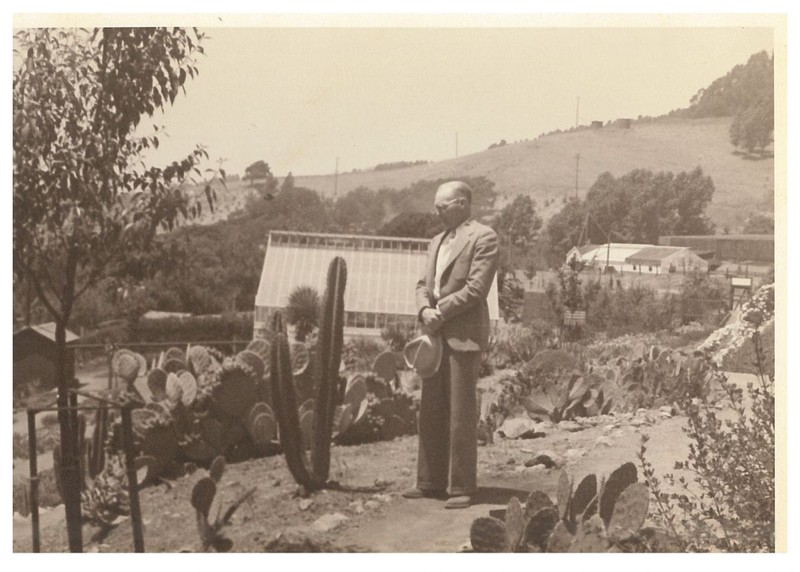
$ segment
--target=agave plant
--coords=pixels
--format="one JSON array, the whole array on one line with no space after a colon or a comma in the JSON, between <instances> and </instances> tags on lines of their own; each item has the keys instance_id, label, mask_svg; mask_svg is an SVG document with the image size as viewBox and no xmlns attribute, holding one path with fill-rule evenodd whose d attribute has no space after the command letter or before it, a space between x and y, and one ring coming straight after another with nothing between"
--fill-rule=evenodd
<instances>
[{"instance_id":1,"label":"agave plant","mask_svg":"<svg viewBox=\"0 0 800 572\"><path fill-rule=\"evenodd\" d=\"M300 285L293 289L289 296L288 303L286 310L286 318L289 324L295 326L295 337L298 342L305 342L307 337L319 324L320 298L318 293L312 286Z\"/></svg>"}]
</instances>

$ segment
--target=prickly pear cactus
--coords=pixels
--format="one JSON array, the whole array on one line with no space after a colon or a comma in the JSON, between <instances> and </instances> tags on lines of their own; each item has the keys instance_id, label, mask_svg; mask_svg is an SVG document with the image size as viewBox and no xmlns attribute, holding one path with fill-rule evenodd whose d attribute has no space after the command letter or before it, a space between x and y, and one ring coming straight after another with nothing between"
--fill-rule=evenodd
<instances>
[{"instance_id":1,"label":"prickly pear cactus","mask_svg":"<svg viewBox=\"0 0 800 572\"><path fill-rule=\"evenodd\" d=\"M624 464L612 472L601 491L599 502L599 515L607 527L613 513L615 504L620 494L629 486L637 482L637 471L636 467L633 463L629 462Z\"/></svg>"},{"instance_id":2,"label":"prickly pear cactus","mask_svg":"<svg viewBox=\"0 0 800 572\"><path fill-rule=\"evenodd\" d=\"M219 383L213 391L213 397L222 415L235 419L242 419L256 401L256 389L255 378L253 370L240 362L233 360L225 360L219 375Z\"/></svg>"},{"instance_id":3,"label":"prickly pear cactus","mask_svg":"<svg viewBox=\"0 0 800 572\"><path fill-rule=\"evenodd\" d=\"M523 509L519 501L516 497L512 497L508 504L505 515L505 525L509 546L512 551L516 551L522 539L525 532L526 521Z\"/></svg>"},{"instance_id":4,"label":"prickly pear cactus","mask_svg":"<svg viewBox=\"0 0 800 572\"><path fill-rule=\"evenodd\" d=\"M612 515L607 525L609 538L616 540L624 540L638 533L646 519L649 506L649 491L645 483L633 483L620 493L616 501Z\"/></svg>"},{"instance_id":5,"label":"prickly pear cactus","mask_svg":"<svg viewBox=\"0 0 800 572\"><path fill-rule=\"evenodd\" d=\"M508 552L510 548L504 523L497 519L490 517L481 517L473 521L470 532L470 540L474 551L490 553Z\"/></svg>"}]
</instances>

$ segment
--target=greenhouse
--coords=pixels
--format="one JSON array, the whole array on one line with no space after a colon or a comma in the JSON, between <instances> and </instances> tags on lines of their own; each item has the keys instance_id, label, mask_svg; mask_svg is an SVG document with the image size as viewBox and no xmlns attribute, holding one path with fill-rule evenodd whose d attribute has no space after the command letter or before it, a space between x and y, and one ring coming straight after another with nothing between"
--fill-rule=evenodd
<instances>
[{"instance_id":1,"label":"greenhouse","mask_svg":"<svg viewBox=\"0 0 800 572\"><path fill-rule=\"evenodd\" d=\"M378 333L384 328L394 325L414 325L417 313L414 293L417 282L425 270L428 245L428 239L270 231L261 278L255 304L254 335L264 335L272 311L286 307L291 290L301 285L312 286L323 296L328 265L335 256L343 257L347 264L348 276L345 300L346 326L351 333ZM496 277L488 298L490 319L497 320L499 316Z\"/></svg>"}]
</instances>

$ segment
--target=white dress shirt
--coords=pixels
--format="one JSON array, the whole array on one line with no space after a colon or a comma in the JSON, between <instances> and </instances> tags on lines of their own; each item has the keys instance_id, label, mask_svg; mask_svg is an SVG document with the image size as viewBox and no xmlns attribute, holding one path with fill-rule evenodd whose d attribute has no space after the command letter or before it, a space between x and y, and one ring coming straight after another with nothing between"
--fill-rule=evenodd
<instances>
[{"instance_id":1,"label":"white dress shirt","mask_svg":"<svg viewBox=\"0 0 800 572\"><path fill-rule=\"evenodd\" d=\"M437 256L433 292L434 297L438 300L440 296L441 279L446 267L447 261L451 253L450 250L455 239L459 233L464 231L464 226L469 221L465 221L458 226L447 233L440 245Z\"/></svg>"}]
</instances>

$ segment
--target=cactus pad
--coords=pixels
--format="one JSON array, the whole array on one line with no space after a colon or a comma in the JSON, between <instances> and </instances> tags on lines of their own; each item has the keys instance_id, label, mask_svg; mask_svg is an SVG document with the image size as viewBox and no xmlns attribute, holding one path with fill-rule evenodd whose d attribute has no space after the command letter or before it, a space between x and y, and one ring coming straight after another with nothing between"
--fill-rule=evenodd
<instances>
[{"instance_id":1,"label":"cactus pad","mask_svg":"<svg viewBox=\"0 0 800 572\"><path fill-rule=\"evenodd\" d=\"M576 553L592 553L605 552L609 549L609 544L606 537L602 519L597 514L586 521L579 524L574 538L569 548L569 552Z\"/></svg>"},{"instance_id":2,"label":"cactus pad","mask_svg":"<svg viewBox=\"0 0 800 572\"><path fill-rule=\"evenodd\" d=\"M507 535L505 525L497 519L490 517L482 517L473 521L470 531L470 540L474 551L490 553L505 552L509 550Z\"/></svg>"},{"instance_id":3,"label":"cactus pad","mask_svg":"<svg viewBox=\"0 0 800 572\"><path fill-rule=\"evenodd\" d=\"M559 515L555 508L544 508L532 516L528 522L525 531L524 536L526 544L536 546L543 550L546 548L548 538L559 519Z\"/></svg>"},{"instance_id":4,"label":"cactus pad","mask_svg":"<svg viewBox=\"0 0 800 572\"><path fill-rule=\"evenodd\" d=\"M176 403L180 401L182 397L182 388L177 374L173 373L169 373L166 382L165 387L167 398L170 402Z\"/></svg>"},{"instance_id":5,"label":"cactus pad","mask_svg":"<svg viewBox=\"0 0 800 572\"><path fill-rule=\"evenodd\" d=\"M560 521L556 523L547 540L546 551L550 553L563 553L568 552L571 544L574 538L563 521Z\"/></svg>"},{"instance_id":6,"label":"cactus pad","mask_svg":"<svg viewBox=\"0 0 800 572\"><path fill-rule=\"evenodd\" d=\"M222 423L217 420L210 417L207 417L200 420L200 432L203 440L209 444L214 449L218 451L224 451L223 440L223 428Z\"/></svg>"},{"instance_id":7,"label":"cactus pad","mask_svg":"<svg viewBox=\"0 0 800 572\"><path fill-rule=\"evenodd\" d=\"M525 531L526 521L522 507L519 501L516 497L512 497L508 504L505 515L505 525L509 547L513 552L518 547Z\"/></svg>"},{"instance_id":8,"label":"cactus pad","mask_svg":"<svg viewBox=\"0 0 800 572\"><path fill-rule=\"evenodd\" d=\"M174 460L178 452L178 440L175 432L172 427L154 427L146 431L141 447L142 453L147 456L154 457L159 465L163 467L167 465Z\"/></svg>"},{"instance_id":9,"label":"cactus pad","mask_svg":"<svg viewBox=\"0 0 800 572\"><path fill-rule=\"evenodd\" d=\"M225 458L220 455L215 458L212 463L209 469L209 476L213 479L215 483L219 483L222 477L225 470L226 466Z\"/></svg>"},{"instance_id":10,"label":"cactus pad","mask_svg":"<svg viewBox=\"0 0 800 572\"><path fill-rule=\"evenodd\" d=\"M162 369L158 368L154 368L147 374L147 386L151 393L152 400L157 401L161 401L167 397L166 390L166 383L168 374Z\"/></svg>"},{"instance_id":11,"label":"cactus pad","mask_svg":"<svg viewBox=\"0 0 800 572\"><path fill-rule=\"evenodd\" d=\"M368 386L363 376L357 374L349 379L345 390L344 403L351 404L354 408L359 407L361 402L367 398Z\"/></svg>"},{"instance_id":12,"label":"cactus pad","mask_svg":"<svg viewBox=\"0 0 800 572\"><path fill-rule=\"evenodd\" d=\"M259 402L252 407L247 417L246 428L253 442L258 446L265 446L274 440L276 436L276 423L274 414L269 406L265 403Z\"/></svg>"},{"instance_id":13,"label":"cactus pad","mask_svg":"<svg viewBox=\"0 0 800 572\"><path fill-rule=\"evenodd\" d=\"M116 377L120 378L127 384L133 383L138 375L141 367L141 362L135 356L133 352L124 349L116 351L112 359L112 370Z\"/></svg>"},{"instance_id":14,"label":"cactus pad","mask_svg":"<svg viewBox=\"0 0 800 572\"><path fill-rule=\"evenodd\" d=\"M269 370L270 346L269 341L262 339L254 339L247 346L246 350L253 352L261 358L266 370Z\"/></svg>"},{"instance_id":15,"label":"cactus pad","mask_svg":"<svg viewBox=\"0 0 800 572\"><path fill-rule=\"evenodd\" d=\"M595 474L589 474L583 478L575 490L570 505L570 509L569 513L571 522L575 522L581 518L586 510L595 498L597 494L597 478Z\"/></svg>"},{"instance_id":16,"label":"cactus pad","mask_svg":"<svg viewBox=\"0 0 800 572\"><path fill-rule=\"evenodd\" d=\"M336 434L342 434L346 432L353 423L355 417L353 405L345 404L345 405L337 407L334 417L334 426Z\"/></svg>"},{"instance_id":17,"label":"cactus pad","mask_svg":"<svg viewBox=\"0 0 800 572\"><path fill-rule=\"evenodd\" d=\"M636 467L633 463L627 462L612 472L601 491L599 503L599 514L603 521L607 527L613 513L615 504L620 494L629 486L637 481L637 471Z\"/></svg>"},{"instance_id":18,"label":"cactus pad","mask_svg":"<svg viewBox=\"0 0 800 572\"><path fill-rule=\"evenodd\" d=\"M260 380L263 378L265 370L265 364L262 358L254 352L248 350L244 350L236 355L235 359L246 365L252 369L256 379Z\"/></svg>"},{"instance_id":19,"label":"cactus pad","mask_svg":"<svg viewBox=\"0 0 800 572\"><path fill-rule=\"evenodd\" d=\"M207 519L210 508L216 493L216 483L211 477L202 477L195 485L192 492L191 503L194 508Z\"/></svg>"},{"instance_id":20,"label":"cactus pad","mask_svg":"<svg viewBox=\"0 0 800 572\"><path fill-rule=\"evenodd\" d=\"M185 371L178 375L177 381L181 391L180 399L183 404L188 407L192 405L197 396L198 388L197 382L194 376L187 371Z\"/></svg>"},{"instance_id":21,"label":"cactus pad","mask_svg":"<svg viewBox=\"0 0 800 572\"><path fill-rule=\"evenodd\" d=\"M541 510L547 508L554 508L552 501L548 495L542 491L538 490L534 490L529 495L525 504L525 515L526 519L530 519Z\"/></svg>"},{"instance_id":22,"label":"cactus pad","mask_svg":"<svg viewBox=\"0 0 800 572\"><path fill-rule=\"evenodd\" d=\"M220 410L225 416L238 419L243 417L256 401L256 385L250 368L240 363L226 360L220 373L220 384L214 388L212 395L218 405Z\"/></svg>"},{"instance_id":23,"label":"cactus pad","mask_svg":"<svg viewBox=\"0 0 800 572\"><path fill-rule=\"evenodd\" d=\"M387 350L378 355L375 359L372 366L373 370L377 376L387 382L393 382L397 374L397 361L393 352Z\"/></svg>"},{"instance_id":24,"label":"cactus pad","mask_svg":"<svg viewBox=\"0 0 800 572\"><path fill-rule=\"evenodd\" d=\"M649 490L645 484L636 482L630 485L622 491L616 501L612 515L608 525L608 534L610 538L622 540L629 537L639 531L646 519L649 505Z\"/></svg>"},{"instance_id":25,"label":"cactus pad","mask_svg":"<svg viewBox=\"0 0 800 572\"><path fill-rule=\"evenodd\" d=\"M573 483L566 471L562 470L559 479L557 493L557 503L559 516L561 519L565 519L568 512L570 502L572 495Z\"/></svg>"},{"instance_id":26,"label":"cactus pad","mask_svg":"<svg viewBox=\"0 0 800 572\"><path fill-rule=\"evenodd\" d=\"M307 344L300 342L293 342L290 347L292 369L292 373L295 378L310 373L311 363L311 357Z\"/></svg>"},{"instance_id":27,"label":"cactus pad","mask_svg":"<svg viewBox=\"0 0 800 572\"><path fill-rule=\"evenodd\" d=\"M177 347L171 347L166 350L164 354L164 358L165 362L168 360L174 360L179 361L185 365L186 361L186 355L184 351Z\"/></svg>"}]
</instances>

